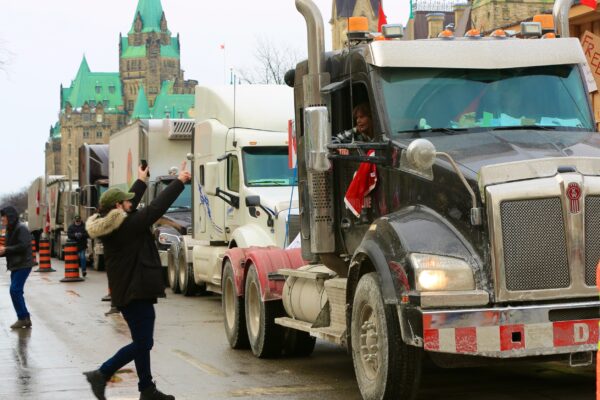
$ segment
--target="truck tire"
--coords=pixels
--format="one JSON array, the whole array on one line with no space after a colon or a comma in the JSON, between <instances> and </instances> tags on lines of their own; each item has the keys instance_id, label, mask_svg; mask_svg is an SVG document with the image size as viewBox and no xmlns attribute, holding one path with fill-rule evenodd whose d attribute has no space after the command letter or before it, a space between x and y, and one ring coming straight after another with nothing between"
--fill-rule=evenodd
<instances>
[{"instance_id":1,"label":"truck tire","mask_svg":"<svg viewBox=\"0 0 600 400\"><path fill-rule=\"evenodd\" d=\"M225 332L231 348L236 349L245 349L249 347L248 338L246 330L244 303L244 296L238 296L235 286L235 279L232 266L230 261L226 259L222 276L222 306L224 318L224 324Z\"/></svg>"},{"instance_id":2,"label":"truck tire","mask_svg":"<svg viewBox=\"0 0 600 400\"><path fill-rule=\"evenodd\" d=\"M249 342L253 353L256 357L263 358L270 358L279 356L282 350L284 335L284 329L282 326L275 324L275 318L280 317L284 315L283 305L281 300L276 300L265 302L261 298L260 281L255 266L251 265L247 274L245 289L245 304L246 324Z\"/></svg>"},{"instance_id":3,"label":"truck tire","mask_svg":"<svg viewBox=\"0 0 600 400\"><path fill-rule=\"evenodd\" d=\"M356 378L364 400L410 400L416 397L421 374L422 351L418 348L404 344L401 337L400 327L397 314L394 306L384 304L378 275L374 272L363 275L357 286L353 301L351 332L352 355Z\"/></svg>"},{"instance_id":4,"label":"truck tire","mask_svg":"<svg viewBox=\"0 0 600 400\"><path fill-rule=\"evenodd\" d=\"M304 357L309 356L313 352L316 342L316 338L311 336L306 332L287 328L284 340L283 351L284 355L291 357Z\"/></svg>"},{"instance_id":5,"label":"truck tire","mask_svg":"<svg viewBox=\"0 0 600 400\"><path fill-rule=\"evenodd\" d=\"M195 283L193 271L193 264L187 263L184 252L181 248L178 254L179 285L182 294L187 297L192 296L196 294L200 291L200 286Z\"/></svg>"},{"instance_id":6,"label":"truck tire","mask_svg":"<svg viewBox=\"0 0 600 400\"><path fill-rule=\"evenodd\" d=\"M168 250L168 261L167 272L168 284L171 289L174 293L180 293L180 288L178 279L179 275L177 269L178 264L177 261L177 255L178 251L174 246L170 246Z\"/></svg>"}]
</instances>

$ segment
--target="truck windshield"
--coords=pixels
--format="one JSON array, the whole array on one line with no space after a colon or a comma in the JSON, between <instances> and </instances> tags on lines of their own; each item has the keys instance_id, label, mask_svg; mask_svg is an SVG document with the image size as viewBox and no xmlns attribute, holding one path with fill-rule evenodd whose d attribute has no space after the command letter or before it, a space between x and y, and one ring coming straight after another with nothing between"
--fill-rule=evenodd
<instances>
[{"instance_id":1,"label":"truck windshield","mask_svg":"<svg viewBox=\"0 0 600 400\"><path fill-rule=\"evenodd\" d=\"M281 146L279 147L247 147L243 149L243 162L246 186L287 186L296 185L296 180L294 170L288 167L288 148Z\"/></svg>"},{"instance_id":2,"label":"truck windshield","mask_svg":"<svg viewBox=\"0 0 600 400\"><path fill-rule=\"evenodd\" d=\"M169 211L180 210L191 209L192 199L191 186L190 184L186 184L183 191L172 204L169 208ZM161 181L157 190L156 195L157 195L173 181L170 180L168 181Z\"/></svg>"},{"instance_id":3,"label":"truck windshield","mask_svg":"<svg viewBox=\"0 0 600 400\"><path fill-rule=\"evenodd\" d=\"M496 70L419 68L397 69L382 69L383 90L392 136L396 139L404 139L462 133L509 129L568 130L588 131L594 130L586 92L577 65L558 65Z\"/></svg>"}]
</instances>

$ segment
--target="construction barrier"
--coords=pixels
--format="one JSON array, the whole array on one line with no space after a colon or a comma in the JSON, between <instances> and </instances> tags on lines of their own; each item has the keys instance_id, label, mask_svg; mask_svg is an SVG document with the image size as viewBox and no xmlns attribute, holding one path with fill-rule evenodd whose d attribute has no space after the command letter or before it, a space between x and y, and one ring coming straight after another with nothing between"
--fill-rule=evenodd
<instances>
[{"instance_id":1,"label":"construction barrier","mask_svg":"<svg viewBox=\"0 0 600 400\"><path fill-rule=\"evenodd\" d=\"M71 242L67 242L63 247L64 262L65 270L65 275L61 282L72 282L83 281L84 279L80 277L79 272L79 260L77 244Z\"/></svg>"},{"instance_id":2,"label":"construction barrier","mask_svg":"<svg viewBox=\"0 0 600 400\"><path fill-rule=\"evenodd\" d=\"M32 252L32 257L34 264L34 265L38 265L37 256L37 246L35 238L32 238L31 242Z\"/></svg>"},{"instance_id":3,"label":"construction barrier","mask_svg":"<svg viewBox=\"0 0 600 400\"><path fill-rule=\"evenodd\" d=\"M50 244L48 239L40 239L39 248L40 246L39 253L39 268L34 272L56 272L51 266Z\"/></svg>"}]
</instances>

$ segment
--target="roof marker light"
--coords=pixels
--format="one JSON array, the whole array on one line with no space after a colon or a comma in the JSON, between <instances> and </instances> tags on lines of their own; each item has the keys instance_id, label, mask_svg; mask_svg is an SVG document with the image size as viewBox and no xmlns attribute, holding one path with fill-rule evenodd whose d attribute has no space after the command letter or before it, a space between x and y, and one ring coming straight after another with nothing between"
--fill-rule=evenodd
<instances>
[{"instance_id":1,"label":"roof marker light","mask_svg":"<svg viewBox=\"0 0 600 400\"><path fill-rule=\"evenodd\" d=\"M502 29L495 29L490 35L490 37L492 37L500 39L504 39L508 37L507 33Z\"/></svg>"},{"instance_id":2,"label":"roof marker light","mask_svg":"<svg viewBox=\"0 0 600 400\"><path fill-rule=\"evenodd\" d=\"M476 39L481 38L481 33L479 29L470 29L465 33L465 37L473 39Z\"/></svg>"},{"instance_id":3,"label":"roof marker light","mask_svg":"<svg viewBox=\"0 0 600 400\"><path fill-rule=\"evenodd\" d=\"M454 32L448 29L445 29L439 33L438 38L447 39L453 39L454 37Z\"/></svg>"}]
</instances>

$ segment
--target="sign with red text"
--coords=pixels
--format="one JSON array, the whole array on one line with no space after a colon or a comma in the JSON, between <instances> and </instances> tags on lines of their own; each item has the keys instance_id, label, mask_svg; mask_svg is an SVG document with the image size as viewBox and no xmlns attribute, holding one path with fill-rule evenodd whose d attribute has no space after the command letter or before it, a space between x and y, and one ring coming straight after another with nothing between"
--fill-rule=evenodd
<instances>
[{"instance_id":1,"label":"sign with red text","mask_svg":"<svg viewBox=\"0 0 600 400\"><path fill-rule=\"evenodd\" d=\"M588 63L588 65L583 68L586 82L590 93L597 91L598 83L600 80L600 37L588 31L586 31L582 37L581 40L582 47Z\"/></svg>"}]
</instances>

